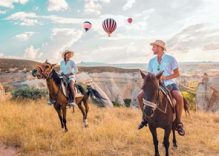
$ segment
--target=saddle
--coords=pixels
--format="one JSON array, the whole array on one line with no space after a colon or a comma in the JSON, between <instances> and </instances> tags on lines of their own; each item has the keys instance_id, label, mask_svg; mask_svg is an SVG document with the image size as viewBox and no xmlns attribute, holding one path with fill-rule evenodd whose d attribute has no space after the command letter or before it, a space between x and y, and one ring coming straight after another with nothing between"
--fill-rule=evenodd
<instances>
[{"instance_id":1,"label":"saddle","mask_svg":"<svg viewBox=\"0 0 219 156\"><path fill-rule=\"evenodd\" d=\"M63 77L59 77L61 78L61 89L63 93L68 99L72 100L73 98L71 90L67 79ZM77 86L78 86L76 82L75 85L75 89L76 93L75 98L82 97L83 95L81 91L79 90Z\"/></svg>"},{"instance_id":2,"label":"saddle","mask_svg":"<svg viewBox=\"0 0 219 156\"><path fill-rule=\"evenodd\" d=\"M170 92L165 86L164 84L160 84L160 89L164 94L167 98L169 102L169 104L170 104L172 108L174 113L175 113L175 107L176 103L172 96Z\"/></svg>"},{"instance_id":3,"label":"saddle","mask_svg":"<svg viewBox=\"0 0 219 156\"><path fill-rule=\"evenodd\" d=\"M176 107L175 109L176 105L176 102L174 98L172 96L170 92L165 86L165 85L161 83L160 85L160 89L164 94L167 98L169 102L170 106L171 105L173 112L173 121L177 120L176 119L176 109L175 111Z\"/></svg>"}]
</instances>

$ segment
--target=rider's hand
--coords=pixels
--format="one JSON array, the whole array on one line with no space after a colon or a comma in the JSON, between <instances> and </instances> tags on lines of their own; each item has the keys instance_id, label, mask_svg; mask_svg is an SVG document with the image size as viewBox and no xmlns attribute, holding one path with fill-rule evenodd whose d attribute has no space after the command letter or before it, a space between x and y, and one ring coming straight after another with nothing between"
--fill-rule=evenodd
<instances>
[{"instance_id":1,"label":"rider's hand","mask_svg":"<svg viewBox=\"0 0 219 156\"><path fill-rule=\"evenodd\" d=\"M166 76L162 76L161 79L161 80L165 81L163 80L167 80L167 77Z\"/></svg>"}]
</instances>

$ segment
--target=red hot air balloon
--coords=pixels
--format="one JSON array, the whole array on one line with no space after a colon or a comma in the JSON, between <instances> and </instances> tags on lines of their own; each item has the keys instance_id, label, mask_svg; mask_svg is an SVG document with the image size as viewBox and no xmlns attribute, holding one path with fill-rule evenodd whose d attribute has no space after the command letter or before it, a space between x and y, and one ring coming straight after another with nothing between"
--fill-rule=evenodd
<instances>
[{"instance_id":1,"label":"red hot air balloon","mask_svg":"<svg viewBox=\"0 0 219 156\"><path fill-rule=\"evenodd\" d=\"M86 32L90 29L91 29L92 25L89 21L85 21L83 24L83 28L84 28Z\"/></svg>"},{"instance_id":2,"label":"red hot air balloon","mask_svg":"<svg viewBox=\"0 0 219 156\"><path fill-rule=\"evenodd\" d=\"M130 23L131 24L133 20L132 18L128 18L127 20L129 24Z\"/></svg>"},{"instance_id":3,"label":"red hot air balloon","mask_svg":"<svg viewBox=\"0 0 219 156\"><path fill-rule=\"evenodd\" d=\"M115 20L111 18L108 18L104 20L102 24L102 26L104 30L108 35L110 38L111 33L114 32L117 26L116 21Z\"/></svg>"}]
</instances>

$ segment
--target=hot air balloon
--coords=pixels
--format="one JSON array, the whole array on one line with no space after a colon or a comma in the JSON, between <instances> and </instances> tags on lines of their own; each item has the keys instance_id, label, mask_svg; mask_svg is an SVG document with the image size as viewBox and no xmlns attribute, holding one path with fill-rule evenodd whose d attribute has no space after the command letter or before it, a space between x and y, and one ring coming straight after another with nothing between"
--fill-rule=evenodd
<instances>
[{"instance_id":1,"label":"hot air balloon","mask_svg":"<svg viewBox=\"0 0 219 156\"><path fill-rule=\"evenodd\" d=\"M104 20L102 24L102 26L104 30L108 35L110 38L111 33L114 32L117 26L116 21L115 20L111 18L108 18Z\"/></svg>"},{"instance_id":2,"label":"hot air balloon","mask_svg":"<svg viewBox=\"0 0 219 156\"><path fill-rule=\"evenodd\" d=\"M90 29L91 29L92 25L89 21L85 21L83 24L83 28L84 28L86 32Z\"/></svg>"},{"instance_id":3,"label":"hot air balloon","mask_svg":"<svg viewBox=\"0 0 219 156\"><path fill-rule=\"evenodd\" d=\"M132 18L128 18L127 20L129 24L131 24L133 20Z\"/></svg>"}]
</instances>

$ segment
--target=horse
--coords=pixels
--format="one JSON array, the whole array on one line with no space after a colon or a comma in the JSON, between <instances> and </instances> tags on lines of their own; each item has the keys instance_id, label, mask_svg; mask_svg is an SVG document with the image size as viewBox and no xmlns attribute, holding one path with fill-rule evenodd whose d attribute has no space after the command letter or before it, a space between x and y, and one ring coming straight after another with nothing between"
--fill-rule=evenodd
<instances>
[{"instance_id":1,"label":"horse","mask_svg":"<svg viewBox=\"0 0 219 156\"><path fill-rule=\"evenodd\" d=\"M172 130L173 136L173 146L177 148L177 144L175 132L176 128L175 127L174 114L175 110L174 106L171 105L172 101L172 97L168 98L163 89L160 80L163 73L164 72L161 72L156 75L155 75L151 73L145 73L141 71L140 72L143 79L144 80L142 89L144 93L143 103L144 103L143 111L144 115L144 118L148 121L149 129L152 135L153 139L154 148L155 152L155 156L159 156L158 145L157 133L156 128L160 128L164 129L164 133L163 144L165 148L165 156L169 156L169 137ZM185 112L188 112L188 104L186 100L184 99L186 106L184 106Z\"/></svg>"},{"instance_id":2,"label":"horse","mask_svg":"<svg viewBox=\"0 0 219 156\"><path fill-rule=\"evenodd\" d=\"M53 105L58 115L59 119L61 123L61 128L65 128L64 129L66 133L68 131L66 118L66 114L68 101L68 97L66 97L62 89L61 79L57 72L55 71L56 65L57 64L52 64L48 62L46 59L45 63L38 64L32 71L32 75L37 78L40 79L45 79L46 81L49 92L49 96L56 102ZM89 96L97 102L101 103L102 104L104 103L103 99L105 99L99 94L100 93L96 90L90 85L87 86L87 93L80 84L76 84L76 88L82 93L82 96L78 97L76 97L75 101L77 105L82 113L83 117L83 125L84 127L88 127L88 115L89 107L87 102L89 97Z\"/></svg>"}]
</instances>

